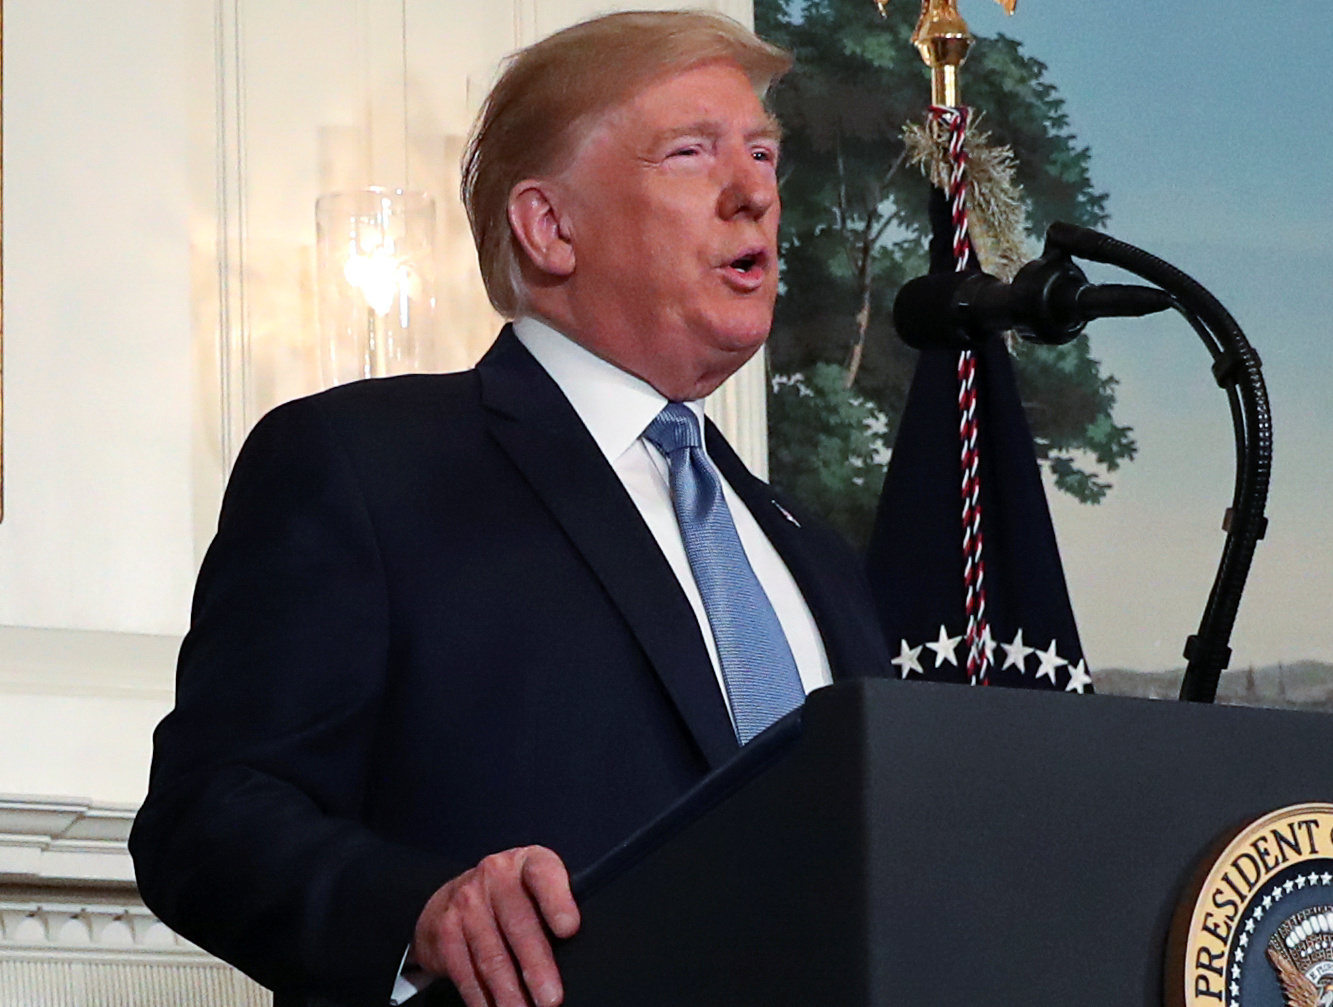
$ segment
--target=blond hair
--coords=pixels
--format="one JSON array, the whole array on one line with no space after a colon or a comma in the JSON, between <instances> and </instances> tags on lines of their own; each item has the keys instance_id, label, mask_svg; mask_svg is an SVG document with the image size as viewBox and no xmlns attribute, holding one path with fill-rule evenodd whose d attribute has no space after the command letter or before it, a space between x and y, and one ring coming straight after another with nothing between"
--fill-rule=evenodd
<instances>
[{"instance_id":1,"label":"blond hair","mask_svg":"<svg viewBox=\"0 0 1333 1007\"><path fill-rule=\"evenodd\" d=\"M508 203L512 188L521 180L559 171L595 118L659 77L717 59L732 62L742 70L760 95L792 66L791 54L764 41L742 25L723 15L702 11L635 11L610 14L573 25L509 56L474 125L462 159L461 192L477 249L483 280L491 303L504 317L513 317L522 307L520 251L509 224Z\"/></svg>"}]
</instances>

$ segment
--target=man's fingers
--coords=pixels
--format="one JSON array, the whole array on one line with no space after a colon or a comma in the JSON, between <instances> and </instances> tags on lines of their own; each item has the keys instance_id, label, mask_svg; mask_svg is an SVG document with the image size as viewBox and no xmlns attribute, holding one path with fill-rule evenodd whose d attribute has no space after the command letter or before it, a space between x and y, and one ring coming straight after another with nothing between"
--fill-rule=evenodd
<instances>
[{"instance_id":1,"label":"man's fingers","mask_svg":"<svg viewBox=\"0 0 1333 1007\"><path fill-rule=\"evenodd\" d=\"M580 922L579 910L571 892L567 869L558 855L545 847L536 846L527 848L522 870L522 879L524 887L538 906L547 925L558 936L564 938L572 936L578 929Z\"/></svg>"},{"instance_id":2,"label":"man's fingers","mask_svg":"<svg viewBox=\"0 0 1333 1007\"><path fill-rule=\"evenodd\" d=\"M524 994L507 945L496 924L495 916L488 909L485 913L465 911L462 916L462 925L472 966L480 980L481 985L496 1007L527 1007L527 999Z\"/></svg>"},{"instance_id":3,"label":"man's fingers","mask_svg":"<svg viewBox=\"0 0 1333 1007\"><path fill-rule=\"evenodd\" d=\"M443 957L443 968L432 968L436 973L443 972L454 983L467 1007L493 1007L493 1003L483 989L463 930L461 916L455 912L447 912L441 925L437 940L433 941L431 951Z\"/></svg>"},{"instance_id":4,"label":"man's fingers","mask_svg":"<svg viewBox=\"0 0 1333 1007\"><path fill-rule=\"evenodd\" d=\"M476 867L442 886L430 899L419 918L413 949L414 962L430 972L447 974L469 1007L556 1007L563 999L562 984L543 922L557 935L567 938L579 928L579 912L570 891L568 873L559 857L544 847L515 848L484 858Z\"/></svg>"},{"instance_id":5,"label":"man's fingers","mask_svg":"<svg viewBox=\"0 0 1333 1007\"><path fill-rule=\"evenodd\" d=\"M536 907L519 877L514 876L511 883L492 893L492 905L502 933L517 962L527 988L538 1007L556 1007L563 998L562 988L552 952Z\"/></svg>"},{"instance_id":6,"label":"man's fingers","mask_svg":"<svg viewBox=\"0 0 1333 1007\"><path fill-rule=\"evenodd\" d=\"M456 943L459 948L465 949L465 942L455 914L449 912L451 898L460 880L455 878L436 891L423 909L416 926L410 953L411 960L418 966L436 975L448 972L452 966L446 953L452 943Z\"/></svg>"}]
</instances>

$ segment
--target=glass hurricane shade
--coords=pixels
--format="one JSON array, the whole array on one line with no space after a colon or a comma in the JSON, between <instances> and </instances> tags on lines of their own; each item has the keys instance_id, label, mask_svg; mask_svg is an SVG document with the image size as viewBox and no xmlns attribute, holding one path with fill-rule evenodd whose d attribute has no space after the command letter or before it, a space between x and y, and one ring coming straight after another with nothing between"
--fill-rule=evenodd
<instances>
[{"instance_id":1,"label":"glass hurricane shade","mask_svg":"<svg viewBox=\"0 0 1333 1007\"><path fill-rule=\"evenodd\" d=\"M374 188L322 195L316 203L318 308L321 339L321 376L326 387L358 379L430 369L436 299L434 245L436 215L433 197L425 192L397 189Z\"/></svg>"}]
</instances>

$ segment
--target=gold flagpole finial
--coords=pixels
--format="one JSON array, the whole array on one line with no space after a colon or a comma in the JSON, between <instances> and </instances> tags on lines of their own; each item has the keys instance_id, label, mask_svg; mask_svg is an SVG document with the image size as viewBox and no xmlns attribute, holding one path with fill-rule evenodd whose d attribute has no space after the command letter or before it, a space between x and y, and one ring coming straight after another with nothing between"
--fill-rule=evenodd
<instances>
[{"instance_id":1,"label":"gold flagpole finial","mask_svg":"<svg viewBox=\"0 0 1333 1007\"><path fill-rule=\"evenodd\" d=\"M941 106L956 106L960 104L959 69L966 59L974 40L966 23L958 12L955 0L925 0L920 18L912 39L922 58L932 70L932 103Z\"/></svg>"},{"instance_id":2,"label":"gold flagpole finial","mask_svg":"<svg viewBox=\"0 0 1333 1007\"><path fill-rule=\"evenodd\" d=\"M912 38L923 59L932 70L932 104L952 107L960 104L959 69L966 59L974 39L957 8L957 0L923 0L921 16ZM1018 0L997 0L1010 15L1014 14ZM888 0L875 0L881 14L884 14Z\"/></svg>"}]
</instances>

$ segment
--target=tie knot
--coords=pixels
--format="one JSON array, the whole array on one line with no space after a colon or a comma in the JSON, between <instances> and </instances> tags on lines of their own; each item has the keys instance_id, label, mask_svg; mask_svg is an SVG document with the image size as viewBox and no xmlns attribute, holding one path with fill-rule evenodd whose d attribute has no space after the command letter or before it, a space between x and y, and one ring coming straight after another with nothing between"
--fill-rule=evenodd
<instances>
[{"instance_id":1,"label":"tie knot","mask_svg":"<svg viewBox=\"0 0 1333 1007\"><path fill-rule=\"evenodd\" d=\"M701 448L702 440L699 425L695 414L687 405L677 402L672 402L662 409L645 430L643 436L653 444L665 455L670 456L672 452L684 448Z\"/></svg>"}]
</instances>

